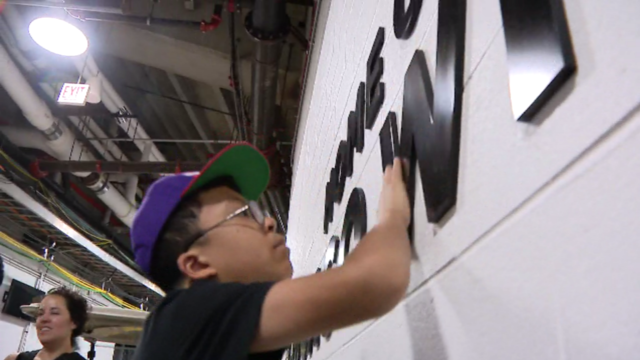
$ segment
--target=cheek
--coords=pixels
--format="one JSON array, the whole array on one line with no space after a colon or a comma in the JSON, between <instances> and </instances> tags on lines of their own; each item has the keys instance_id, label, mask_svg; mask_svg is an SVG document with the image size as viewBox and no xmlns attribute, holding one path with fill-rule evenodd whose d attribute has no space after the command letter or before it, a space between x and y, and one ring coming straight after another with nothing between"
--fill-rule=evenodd
<instances>
[{"instance_id":1,"label":"cheek","mask_svg":"<svg viewBox=\"0 0 640 360\"><path fill-rule=\"evenodd\" d=\"M56 317L52 319L52 323L55 327L65 331L70 331L70 330L73 325L72 321L70 319L59 316L61 317Z\"/></svg>"}]
</instances>

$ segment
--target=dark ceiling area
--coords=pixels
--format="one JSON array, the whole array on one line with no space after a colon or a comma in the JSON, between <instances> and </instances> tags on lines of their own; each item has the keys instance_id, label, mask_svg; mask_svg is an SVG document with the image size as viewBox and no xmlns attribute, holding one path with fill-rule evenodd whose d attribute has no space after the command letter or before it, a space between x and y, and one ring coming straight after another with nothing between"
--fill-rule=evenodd
<instances>
[{"instance_id":1,"label":"dark ceiling area","mask_svg":"<svg viewBox=\"0 0 640 360\"><path fill-rule=\"evenodd\" d=\"M157 178L179 172L196 171L225 146L240 141L250 142L262 151L271 164L272 177L268 190L258 203L275 218L281 231L286 231L290 187L292 148L299 112L301 89L312 38L317 1L122 0L52 2L36 0L7 0L0 16L0 230L38 253L46 252L57 263L83 279L105 286L135 306L157 301L159 294L113 265L115 261L139 271L134 263L129 236L131 221L149 185ZM29 23L44 16L58 18L77 26L88 38L90 49L84 54L70 58L54 54L37 45L29 33ZM98 99L81 106L60 105L57 100L64 83L90 83L90 94ZM82 245L76 233L110 255L102 256Z\"/></svg>"}]
</instances>

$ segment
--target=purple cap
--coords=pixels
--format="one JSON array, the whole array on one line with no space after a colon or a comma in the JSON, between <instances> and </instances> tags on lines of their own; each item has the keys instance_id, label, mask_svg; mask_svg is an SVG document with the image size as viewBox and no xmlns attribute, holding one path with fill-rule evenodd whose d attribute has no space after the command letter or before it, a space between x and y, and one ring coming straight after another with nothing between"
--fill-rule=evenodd
<instances>
[{"instance_id":1,"label":"purple cap","mask_svg":"<svg viewBox=\"0 0 640 360\"><path fill-rule=\"evenodd\" d=\"M231 177L243 196L249 200L257 200L268 184L270 178L270 174L268 162L260 151L248 143L238 143L227 146L216 154L199 173L194 175L180 174L163 177L152 184L147 191L141 205L136 214L131 229L131 236L136 263L149 275L153 251L159 235L168 219L184 197L193 193L202 187L221 177Z\"/></svg>"},{"instance_id":2,"label":"purple cap","mask_svg":"<svg viewBox=\"0 0 640 360\"><path fill-rule=\"evenodd\" d=\"M193 175L177 174L179 175L164 177L153 183L147 191L144 199L137 213L131 228L131 235L136 263L147 273L149 273L152 253L154 246L162 228L169 217L181 201L183 193L196 176Z\"/></svg>"}]
</instances>

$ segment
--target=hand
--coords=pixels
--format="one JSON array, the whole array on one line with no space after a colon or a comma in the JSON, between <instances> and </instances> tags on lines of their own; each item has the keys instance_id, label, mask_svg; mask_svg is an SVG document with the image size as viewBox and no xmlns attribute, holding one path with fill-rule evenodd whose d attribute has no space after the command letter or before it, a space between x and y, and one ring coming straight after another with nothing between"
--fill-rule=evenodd
<instances>
[{"instance_id":1,"label":"hand","mask_svg":"<svg viewBox=\"0 0 640 360\"><path fill-rule=\"evenodd\" d=\"M411 211L407 192L403 177L403 166L402 162L399 158L395 158L392 166L387 166L384 173L384 181L379 203L378 216L379 223L392 223L401 225L405 227L409 226L411 219Z\"/></svg>"}]
</instances>

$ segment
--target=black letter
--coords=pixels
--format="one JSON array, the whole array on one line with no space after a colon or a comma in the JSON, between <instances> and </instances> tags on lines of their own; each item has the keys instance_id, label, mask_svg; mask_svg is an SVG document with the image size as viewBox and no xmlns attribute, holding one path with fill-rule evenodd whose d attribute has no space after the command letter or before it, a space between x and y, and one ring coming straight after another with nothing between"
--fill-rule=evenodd
<instances>
[{"instance_id":1,"label":"black letter","mask_svg":"<svg viewBox=\"0 0 640 360\"><path fill-rule=\"evenodd\" d=\"M438 221L456 204L460 129L463 77L466 0L440 1L438 31L435 91L433 91L424 53L417 50L405 75L401 140L401 153L403 157L410 159L409 178L407 184L412 208L415 201L416 160L418 160L428 220L433 223Z\"/></svg>"},{"instance_id":2,"label":"black letter","mask_svg":"<svg viewBox=\"0 0 640 360\"><path fill-rule=\"evenodd\" d=\"M573 51L563 5L561 0L501 0L501 6L507 50L509 69L509 77L512 108L515 118L520 121L531 121L535 115L572 75L576 69L576 60Z\"/></svg>"},{"instance_id":3,"label":"black letter","mask_svg":"<svg viewBox=\"0 0 640 360\"><path fill-rule=\"evenodd\" d=\"M399 156L399 145L397 123L396 114L390 111L384 123L379 135L383 173L388 165L392 165L394 157Z\"/></svg>"},{"instance_id":4,"label":"black letter","mask_svg":"<svg viewBox=\"0 0 640 360\"><path fill-rule=\"evenodd\" d=\"M351 244L351 236L353 232L355 236L354 242L359 240L367 233L367 218L366 199L364 191L360 188L354 188L351 194L348 202L344 220L342 233L344 260L348 255L352 247L356 247Z\"/></svg>"},{"instance_id":5,"label":"black letter","mask_svg":"<svg viewBox=\"0 0 640 360\"><path fill-rule=\"evenodd\" d=\"M380 82L381 77L383 73L383 59L380 55L384 41L384 28L380 27L378 31L371 50L367 63L366 88L365 101L366 111L366 128L370 129L374 126L375 121L385 97L385 84Z\"/></svg>"},{"instance_id":6,"label":"black letter","mask_svg":"<svg viewBox=\"0 0 640 360\"><path fill-rule=\"evenodd\" d=\"M360 82L357 93L356 112L356 135L355 148L358 153L362 153L364 146L364 140L365 118L365 82Z\"/></svg>"},{"instance_id":7,"label":"black letter","mask_svg":"<svg viewBox=\"0 0 640 360\"><path fill-rule=\"evenodd\" d=\"M333 220L334 208L334 204L337 192L336 188L337 180L336 170L335 168L330 171L330 180L326 184L325 193L324 216L324 234L327 234L329 225Z\"/></svg>"},{"instance_id":8,"label":"black letter","mask_svg":"<svg viewBox=\"0 0 640 360\"><path fill-rule=\"evenodd\" d=\"M340 141L340 144L336 156L336 162L334 168L337 174L336 191L334 201L340 204L343 197L347 177L351 176L353 171L353 149L347 140Z\"/></svg>"},{"instance_id":9,"label":"black letter","mask_svg":"<svg viewBox=\"0 0 640 360\"><path fill-rule=\"evenodd\" d=\"M394 0L394 7L393 18L394 32L397 39L408 39L413 34L420 12L422 4L422 0L410 0L410 2L406 12L405 11L405 0Z\"/></svg>"}]
</instances>

